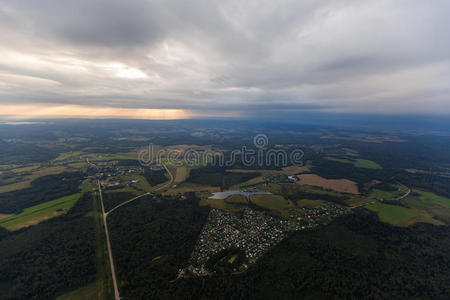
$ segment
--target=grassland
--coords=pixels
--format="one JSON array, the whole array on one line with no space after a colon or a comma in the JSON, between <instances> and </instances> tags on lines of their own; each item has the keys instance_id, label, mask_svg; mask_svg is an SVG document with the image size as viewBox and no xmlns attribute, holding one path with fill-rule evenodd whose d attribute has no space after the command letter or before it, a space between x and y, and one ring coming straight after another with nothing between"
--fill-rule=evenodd
<instances>
[{"instance_id":1,"label":"grassland","mask_svg":"<svg viewBox=\"0 0 450 300\"><path fill-rule=\"evenodd\" d=\"M249 202L245 196L239 194L235 194L230 196L224 199L228 203L246 204Z\"/></svg>"},{"instance_id":2,"label":"grassland","mask_svg":"<svg viewBox=\"0 0 450 300\"><path fill-rule=\"evenodd\" d=\"M328 202L320 200L313 200L307 199L297 200L297 206L301 208L318 208L327 204L328 204Z\"/></svg>"},{"instance_id":3,"label":"grassland","mask_svg":"<svg viewBox=\"0 0 450 300\"><path fill-rule=\"evenodd\" d=\"M438 202L448 207L450 207L450 199L442 196L437 195L432 193L414 189L413 192L418 194L425 198L433 201Z\"/></svg>"},{"instance_id":4,"label":"grassland","mask_svg":"<svg viewBox=\"0 0 450 300\"><path fill-rule=\"evenodd\" d=\"M290 201L286 199L279 195L250 195L250 201L254 204L263 208L276 212L283 217L287 217L289 212L288 208L295 208L295 205Z\"/></svg>"},{"instance_id":5,"label":"grassland","mask_svg":"<svg viewBox=\"0 0 450 300\"><path fill-rule=\"evenodd\" d=\"M229 188L230 190L239 189L242 187L259 184L260 183L264 182L264 180L263 176L259 176L257 177L256 177L241 183L233 185Z\"/></svg>"},{"instance_id":6,"label":"grassland","mask_svg":"<svg viewBox=\"0 0 450 300\"><path fill-rule=\"evenodd\" d=\"M39 168L40 165L38 164L31 164L33 165L21 167L12 169L12 172L16 173L29 172L33 171Z\"/></svg>"},{"instance_id":7,"label":"grassland","mask_svg":"<svg viewBox=\"0 0 450 300\"><path fill-rule=\"evenodd\" d=\"M226 202L225 199L201 199L199 203L202 206L209 206L213 208L219 209L230 213L235 213L240 211L244 209L243 208Z\"/></svg>"},{"instance_id":8,"label":"grassland","mask_svg":"<svg viewBox=\"0 0 450 300\"><path fill-rule=\"evenodd\" d=\"M406 198L401 201L410 207L422 212L422 214L427 220L423 221L438 225L449 224L450 222L450 202L448 198L436 195L432 193L426 192L419 190L413 190L413 193Z\"/></svg>"},{"instance_id":9,"label":"grassland","mask_svg":"<svg viewBox=\"0 0 450 300\"><path fill-rule=\"evenodd\" d=\"M228 261L229 264L233 264L233 262L240 256L236 254L232 256L231 256Z\"/></svg>"},{"instance_id":10,"label":"grassland","mask_svg":"<svg viewBox=\"0 0 450 300\"><path fill-rule=\"evenodd\" d=\"M82 153L81 151L76 151L75 152L71 152L61 153L55 160L56 162L61 161L73 159L79 159L79 158Z\"/></svg>"},{"instance_id":11,"label":"grassland","mask_svg":"<svg viewBox=\"0 0 450 300\"><path fill-rule=\"evenodd\" d=\"M369 195L368 194L368 198L375 200L390 200L402 194L401 192L395 191L386 191L378 189L372 189Z\"/></svg>"},{"instance_id":12,"label":"grassland","mask_svg":"<svg viewBox=\"0 0 450 300\"><path fill-rule=\"evenodd\" d=\"M220 191L220 189L221 188L208 185L204 185L187 182L183 182L183 183L178 185L175 187L169 189L166 193L167 194L175 194L180 193L182 194L188 192L193 192L206 191L211 193Z\"/></svg>"},{"instance_id":13,"label":"grassland","mask_svg":"<svg viewBox=\"0 0 450 300\"><path fill-rule=\"evenodd\" d=\"M0 226L12 231L17 230L21 228L31 226L43 221L65 213L65 212L71 208L80 197L83 193L77 193L54 200L50 201L34 206L25 209L22 213L15 215L11 215L7 217L0 220Z\"/></svg>"},{"instance_id":14,"label":"grassland","mask_svg":"<svg viewBox=\"0 0 450 300\"><path fill-rule=\"evenodd\" d=\"M351 159L339 158L331 157L327 157L328 160L344 163L352 164L356 167L358 168L377 169L382 169L382 166L370 160L357 158L358 159L349 158Z\"/></svg>"},{"instance_id":15,"label":"grassland","mask_svg":"<svg viewBox=\"0 0 450 300\"><path fill-rule=\"evenodd\" d=\"M355 160L354 161L354 165L359 168L376 169L382 169L382 167L378 164L375 162L369 160L363 159L357 159Z\"/></svg>"},{"instance_id":16,"label":"grassland","mask_svg":"<svg viewBox=\"0 0 450 300\"><path fill-rule=\"evenodd\" d=\"M382 222L386 222L395 225L400 225L407 224L407 222L416 217L420 216L420 213L412 209L400 206L387 204L377 202L372 204L367 205L366 208L377 213L379 217Z\"/></svg>"},{"instance_id":17,"label":"grassland","mask_svg":"<svg viewBox=\"0 0 450 300\"><path fill-rule=\"evenodd\" d=\"M192 132L191 135L193 137L201 137L205 136L205 133L201 132Z\"/></svg>"},{"instance_id":18,"label":"grassland","mask_svg":"<svg viewBox=\"0 0 450 300\"><path fill-rule=\"evenodd\" d=\"M36 179L43 176L50 175L54 175L62 173L71 170L71 169L64 166L54 166L52 167L47 167L41 168L32 172L32 174L24 177L24 180L22 180L18 182L0 186L0 193L3 193L27 188L31 186L31 182Z\"/></svg>"},{"instance_id":19,"label":"grassland","mask_svg":"<svg viewBox=\"0 0 450 300\"><path fill-rule=\"evenodd\" d=\"M331 157L325 157L329 160L338 162L343 163L353 164L353 162L352 161L347 159L343 159Z\"/></svg>"},{"instance_id":20,"label":"grassland","mask_svg":"<svg viewBox=\"0 0 450 300\"><path fill-rule=\"evenodd\" d=\"M114 155L112 156L104 155L106 156L98 156L90 159L90 161L103 161L120 160L126 160L135 159L135 158L127 156Z\"/></svg>"}]
</instances>

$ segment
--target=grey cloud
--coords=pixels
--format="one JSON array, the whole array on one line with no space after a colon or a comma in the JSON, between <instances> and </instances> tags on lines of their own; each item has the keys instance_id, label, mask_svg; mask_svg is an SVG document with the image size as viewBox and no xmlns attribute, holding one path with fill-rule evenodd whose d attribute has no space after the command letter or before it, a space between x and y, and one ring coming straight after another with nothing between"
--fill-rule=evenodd
<instances>
[{"instance_id":1,"label":"grey cloud","mask_svg":"<svg viewBox=\"0 0 450 300\"><path fill-rule=\"evenodd\" d=\"M193 1L96 0L62 1L51 0L31 1L20 0L12 1L0 0L0 34L5 42L0 45L0 88L0 103L18 103L51 102L143 108L180 108L203 112L239 112L250 115L282 111L323 110L349 112L369 112L375 110L386 113L411 111L450 114L448 103L450 52L449 18L450 2L442 0L428 2L416 0L390 1Z\"/></svg>"}]
</instances>

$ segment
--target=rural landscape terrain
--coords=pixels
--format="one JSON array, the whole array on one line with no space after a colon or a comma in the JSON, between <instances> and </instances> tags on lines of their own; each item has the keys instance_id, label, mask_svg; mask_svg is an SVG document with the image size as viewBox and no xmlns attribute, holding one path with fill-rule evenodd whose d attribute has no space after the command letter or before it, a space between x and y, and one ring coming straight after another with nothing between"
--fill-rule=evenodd
<instances>
[{"instance_id":1,"label":"rural landscape terrain","mask_svg":"<svg viewBox=\"0 0 450 300\"><path fill-rule=\"evenodd\" d=\"M391 300L450 300L450 0L395 0L276 0L241 1L237 0L86 0L66 1L44 0L0 0L0 300L212 300L384 299Z\"/></svg>"},{"instance_id":2,"label":"rural landscape terrain","mask_svg":"<svg viewBox=\"0 0 450 300\"><path fill-rule=\"evenodd\" d=\"M265 124L248 122L208 121L74 121L0 124L1 152L0 175L0 299L80 299L235 298L294 298L299 295L309 298L332 294L340 298L371 296L405 298L414 295L424 298L444 299L449 294L450 266L449 248L450 200L450 136L443 131L410 131L302 125L289 123ZM249 164L239 154L244 149L254 149L254 155L266 155L262 163ZM290 154L300 149L302 154L298 161L277 161L275 153ZM219 155L233 164L217 163ZM256 136L265 138L263 145L256 140Z\"/></svg>"}]
</instances>

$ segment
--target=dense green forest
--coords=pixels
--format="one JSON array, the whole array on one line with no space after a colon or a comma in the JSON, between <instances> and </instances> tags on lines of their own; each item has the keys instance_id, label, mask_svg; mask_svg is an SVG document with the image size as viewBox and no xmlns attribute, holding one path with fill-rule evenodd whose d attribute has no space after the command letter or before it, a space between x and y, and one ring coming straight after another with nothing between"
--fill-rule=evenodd
<instances>
[{"instance_id":1,"label":"dense green forest","mask_svg":"<svg viewBox=\"0 0 450 300\"><path fill-rule=\"evenodd\" d=\"M144 168L144 176L146 179L150 184L150 185L154 186L164 182L168 180L168 179L165 175L166 171L165 169L159 170L152 170L148 168Z\"/></svg>"},{"instance_id":2,"label":"dense green forest","mask_svg":"<svg viewBox=\"0 0 450 300\"><path fill-rule=\"evenodd\" d=\"M114 253L117 258L118 274L123 296L129 299L293 299L303 298L307 299L328 298L362 298L366 297L408 299L414 296L422 298L445 299L450 292L450 258L447 253L450 248L450 232L448 227L439 227L421 223L406 228L396 227L380 222L374 214L362 209L350 215L339 218L327 226L316 230L298 232L290 236L243 274L174 280L179 267L186 263L196 239L205 215L195 204L195 198L183 202L165 199L160 202L142 200L111 216L111 232Z\"/></svg>"},{"instance_id":3,"label":"dense green forest","mask_svg":"<svg viewBox=\"0 0 450 300\"><path fill-rule=\"evenodd\" d=\"M31 187L29 188L18 190L0 194L0 213L4 213L9 214L14 213L16 214L21 212L25 208L29 207L68 195L73 194L78 192L78 188L83 178L83 174L78 172L72 172L70 173L63 173L55 175L49 175L38 178L31 182Z\"/></svg>"},{"instance_id":4,"label":"dense green forest","mask_svg":"<svg viewBox=\"0 0 450 300\"><path fill-rule=\"evenodd\" d=\"M117 192L111 191L113 192L103 192L103 199L104 207L106 212L123 202L131 199L135 197L136 196L132 193L128 192Z\"/></svg>"},{"instance_id":5,"label":"dense green forest","mask_svg":"<svg viewBox=\"0 0 450 300\"><path fill-rule=\"evenodd\" d=\"M51 299L57 295L84 285L94 280L96 275L95 238L95 229L94 218L88 215L93 209L93 198L91 194L85 194L66 214L43 222L37 225L19 230L8 234L0 240L0 299Z\"/></svg>"},{"instance_id":6,"label":"dense green forest","mask_svg":"<svg viewBox=\"0 0 450 300\"><path fill-rule=\"evenodd\" d=\"M224 189L226 189L232 186L246 181L261 175L257 172L241 173L226 172L226 168L209 166L207 167L199 168L191 170L190 175L188 181L195 183L202 184L206 184L214 186L219 186Z\"/></svg>"},{"instance_id":7,"label":"dense green forest","mask_svg":"<svg viewBox=\"0 0 450 300\"><path fill-rule=\"evenodd\" d=\"M199 207L194 194L189 194L185 200L179 200L168 197L160 198L144 197L112 213L108 218L111 242L116 266L116 270L120 286L121 296L127 299L156 299L167 294L172 287L170 281L176 279L179 267L184 267L189 258L209 211L207 207Z\"/></svg>"}]
</instances>

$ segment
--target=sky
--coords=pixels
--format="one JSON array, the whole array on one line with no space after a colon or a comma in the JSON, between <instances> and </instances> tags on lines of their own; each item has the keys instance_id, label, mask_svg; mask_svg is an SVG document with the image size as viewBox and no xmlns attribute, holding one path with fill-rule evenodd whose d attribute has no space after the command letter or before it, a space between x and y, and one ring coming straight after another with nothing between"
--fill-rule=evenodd
<instances>
[{"instance_id":1,"label":"sky","mask_svg":"<svg viewBox=\"0 0 450 300\"><path fill-rule=\"evenodd\" d=\"M339 113L397 115L450 115L450 0L399 0L279 1L220 1L80 0L75 1L45 0L0 0L0 115L12 118L77 117L104 117L168 119L214 117L261 118L265 117L294 118L310 113Z\"/></svg>"}]
</instances>

